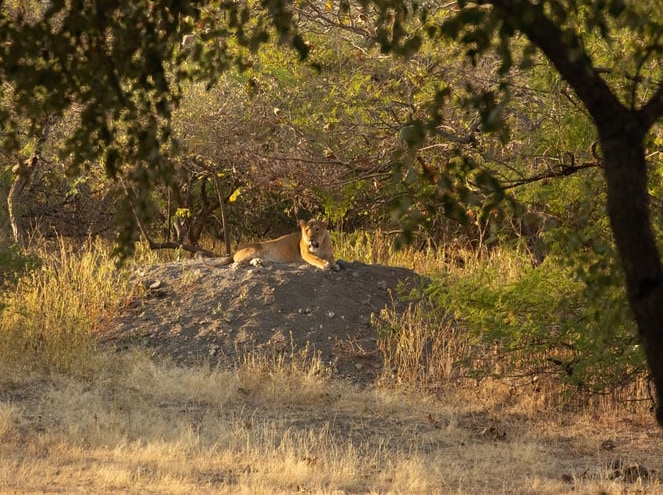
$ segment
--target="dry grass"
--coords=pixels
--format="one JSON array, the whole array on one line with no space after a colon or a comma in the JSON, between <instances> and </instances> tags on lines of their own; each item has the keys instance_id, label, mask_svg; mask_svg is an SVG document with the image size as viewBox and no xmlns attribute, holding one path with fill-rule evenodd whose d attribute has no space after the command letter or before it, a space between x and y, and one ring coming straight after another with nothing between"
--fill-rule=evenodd
<instances>
[{"instance_id":1,"label":"dry grass","mask_svg":"<svg viewBox=\"0 0 663 495\"><path fill-rule=\"evenodd\" d=\"M609 398L576 404L553 399L559 392L552 383L509 382L485 379L478 384L457 379L454 366L456 356L467 351L452 324L442 317L427 320L425 308L413 306L400 321L388 312L380 316L391 337L382 348L393 375L386 385L361 389L331 379L320 361L292 348L295 359L247 355L233 371L199 367L186 370L136 353L106 354L90 345L96 319L116 309L130 289L122 272L113 271L111 262L97 245L76 253L62 245L42 270L20 284L0 318L3 355L0 370L0 493L309 493L320 494L457 493L462 494L663 493L658 473L663 453L660 431L644 406L627 407ZM626 468L638 464L650 470L646 477L628 479L623 468L616 478L612 463L619 458ZM41 337L40 347L19 334L25 330ZM504 277L518 272L503 259ZM603 447L605 440L613 441L614 449Z\"/></svg>"},{"instance_id":2,"label":"dry grass","mask_svg":"<svg viewBox=\"0 0 663 495\"><path fill-rule=\"evenodd\" d=\"M43 262L42 266L20 280L14 292L8 296L0 321L0 356L3 360L18 363L22 362L31 367L41 366L51 369L72 371L80 367L85 368L87 362L94 352L95 343L92 334L96 323L117 310L119 304L128 294L129 288L125 272L118 271L106 248L99 243L89 242L78 251L61 239L55 249L39 252Z\"/></svg>"},{"instance_id":3,"label":"dry grass","mask_svg":"<svg viewBox=\"0 0 663 495\"><path fill-rule=\"evenodd\" d=\"M97 355L97 375L86 379L56 376L5 384L0 405L0 437L4 454L0 462L0 491L14 493L82 492L95 493L532 493L644 493L663 493L657 479L629 483L611 479L609 465L616 457L653 469L661 462L660 434L649 417L615 410L567 414L539 410L526 392L517 398L500 390L451 390L434 398L381 389L360 390L326 379L308 369L283 369L251 366L231 372L198 368L186 370L162 363L158 364L137 353L118 356ZM614 451L603 451L599 445L610 437L617 446Z\"/></svg>"}]
</instances>

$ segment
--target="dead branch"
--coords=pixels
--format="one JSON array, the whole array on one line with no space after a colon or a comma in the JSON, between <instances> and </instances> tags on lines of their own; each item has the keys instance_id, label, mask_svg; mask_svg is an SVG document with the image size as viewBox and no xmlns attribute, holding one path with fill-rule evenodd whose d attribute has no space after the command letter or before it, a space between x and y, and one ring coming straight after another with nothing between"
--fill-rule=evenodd
<instances>
[{"instance_id":1,"label":"dead branch","mask_svg":"<svg viewBox=\"0 0 663 495\"><path fill-rule=\"evenodd\" d=\"M599 161L586 162L578 164L574 164L575 159L572 159L570 164L565 163L548 169L538 174L513 181L507 181L502 184L502 188L505 190L514 188L552 178L558 178L570 176L582 170L590 168L601 168L601 162Z\"/></svg>"},{"instance_id":2,"label":"dead branch","mask_svg":"<svg viewBox=\"0 0 663 495\"><path fill-rule=\"evenodd\" d=\"M124 190L127 200L137 224L139 230L144 239L147 241L148 245L151 250L166 249L181 249L185 251L209 257L219 257L216 253L200 247L180 242L174 242L170 241L162 242L154 242L151 237L143 221L138 214L131 197L129 190L123 180L119 180Z\"/></svg>"}]
</instances>

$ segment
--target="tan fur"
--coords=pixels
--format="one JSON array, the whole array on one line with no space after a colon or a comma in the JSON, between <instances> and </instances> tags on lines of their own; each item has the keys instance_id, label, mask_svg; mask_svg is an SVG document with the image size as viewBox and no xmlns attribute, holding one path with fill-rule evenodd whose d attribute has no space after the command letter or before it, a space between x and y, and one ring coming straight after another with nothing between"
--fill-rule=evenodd
<instances>
[{"instance_id":1,"label":"tan fur","mask_svg":"<svg viewBox=\"0 0 663 495\"><path fill-rule=\"evenodd\" d=\"M253 244L240 249L233 256L222 259L220 264L228 264L232 263L236 266L249 264L258 265L264 261L282 263L295 263L304 261L321 269L338 271L340 267L334 260L331 238L327 229L327 221L313 219L306 222L300 219L299 223L300 231L285 235L276 239Z\"/></svg>"}]
</instances>

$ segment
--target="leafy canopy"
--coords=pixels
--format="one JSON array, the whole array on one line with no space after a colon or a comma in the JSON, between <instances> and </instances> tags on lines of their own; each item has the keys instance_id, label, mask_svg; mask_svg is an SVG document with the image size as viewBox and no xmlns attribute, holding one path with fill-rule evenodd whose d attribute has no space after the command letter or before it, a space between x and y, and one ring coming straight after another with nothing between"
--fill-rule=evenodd
<instances>
[{"instance_id":1,"label":"leafy canopy","mask_svg":"<svg viewBox=\"0 0 663 495\"><path fill-rule=\"evenodd\" d=\"M296 33L289 33L293 15L278 1L255 3L138 0L134 2L81 0L41 2L29 0L4 1L0 13L0 78L3 82L0 98L4 103L0 109L1 147L8 153L23 151L27 141L49 122L71 117L68 110L76 108L76 123L59 150L60 159L73 175L95 162L103 163L108 176L123 181L133 212L146 217L151 213L150 191L156 182L169 179L172 170L162 155L176 144L172 141L172 111L181 102L183 81L201 79L213 84L219 74L232 65L243 66L247 49L251 52L277 32L281 41L296 47L304 55L307 47ZM136 235L132 215L125 214L119 246L131 250ZM195 32L201 40L188 51L181 47L182 41ZM17 174L25 164L19 159Z\"/></svg>"}]
</instances>

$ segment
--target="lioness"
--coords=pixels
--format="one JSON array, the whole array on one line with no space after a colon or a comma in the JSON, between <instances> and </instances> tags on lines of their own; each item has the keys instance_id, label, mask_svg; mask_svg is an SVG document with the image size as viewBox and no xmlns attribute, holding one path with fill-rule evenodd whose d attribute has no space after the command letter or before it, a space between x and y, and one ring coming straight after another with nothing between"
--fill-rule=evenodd
<instances>
[{"instance_id":1,"label":"lioness","mask_svg":"<svg viewBox=\"0 0 663 495\"><path fill-rule=\"evenodd\" d=\"M300 232L291 233L275 239L249 245L240 249L231 256L221 259L219 264L226 265L232 263L234 267L247 264L258 265L263 261L282 263L295 263L302 260L321 269L339 271L340 267L334 260L331 238L327 229L328 224L326 220L311 219L307 222L299 220Z\"/></svg>"}]
</instances>

